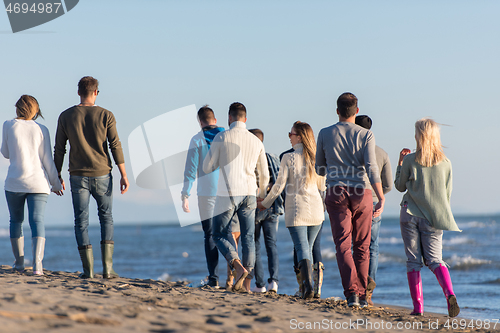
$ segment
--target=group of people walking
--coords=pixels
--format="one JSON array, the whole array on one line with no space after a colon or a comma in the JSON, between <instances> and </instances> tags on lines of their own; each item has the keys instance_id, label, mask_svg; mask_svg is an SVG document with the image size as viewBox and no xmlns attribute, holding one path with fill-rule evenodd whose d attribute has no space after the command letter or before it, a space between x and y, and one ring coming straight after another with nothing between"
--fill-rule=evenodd
<instances>
[{"instance_id":1,"label":"group of people walking","mask_svg":"<svg viewBox=\"0 0 500 333\"><path fill-rule=\"evenodd\" d=\"M350 93L343 93L337 100L338 122L321 130L316 139L310 124L299 121L294 122L288 134L292 148L278 157L264 151L264 132L258 129L246 130L247 111L244 105L237 102L229 105L229 130L218 126L213 110L204 105L198 112L198 120L202 131L192 138L187 155L181 200L184 211L190 212L189 199L193 184L197 180L197 201L205 237L205 249L208 272L208 285L218 287L218 251L226 258L233 279L228 279L227 287L236 292L251 292L251 278L256 277L255 292L278 291L278 252L276 246L279 215L285 214L285 222L294 246L294 269L299 285L299 295L305 299L320 297L324 268L319 247L320 233L327 211L336 248L336 256L345 297L349 306L364 307L371 305L378 263L378 237L386 193L391 190L392 176L388 155L376 145L369 116L358 116L357 97ZM66 185L60 174L68 140L70 145L69 160L69 173L75 221L75 234L83 269L82 278L94 278L94 256L88 233L90 195L96 200L101 228L101 253L104 279L119 276L113 271L112 157L120 173L120 192L125 193L129 187L122 150L113 113L94 104L99 93L97 80L87 75L77 83L80 103L61 113L58 120L53 158L48 128L34 121L42 115L36 98L25 94L16 103L16 117L3 124L1 154L11 161L4 187L10 216L10 238L15 259L13 270L24 272L24 239L22 227L26 202L32 237L33 275L43 275L42 262L45 248L44 209L50 191L62 196ZM433 271L446 297L449 315L454 318L460 311L446 264L442 259L442 230L459 231L449 206L452 185L451 166L442 149L438 124L430 119L421 119L415 123L416 152L412 153L407 147L401 151L394 184L397 190L405 192L401 204L400 222L407 260L408 283L414 307L412 314L423 315L423 295L420 271L424 264ZM267 290L264 279L265 274L260 258L260 236L262 232L267 253L269 277ZM238 234L242 252L240 259L237 247Z\"/></svg>"},{"instance_id":2,"label":"group of people walking","mask_svg":"<svg viewBox=\"0 0 500 333\"><path fill-rule=\"evenodd\" d=\"M374 289L378 262L378 239L381 215L385 204L384 194L391 190L392 176L388 155L377 146L371 129L371 118L358 115L357 97L350 93L344 93L337 100L338 123L320 130L316 140L310 124L299 121L294 122L288 135L293 149L282 154L278 169L276 156L265 152L262 130L246 130L247 113L244 104L234 102L229 108L229 130L217 127L214 112L206 105L198 111L198 120L202 129L191 141L186 163L184 186L181 197L185 211L189 212L189 197L193 182L198 177L198 202L205 238L208 271L208 285L218 288L218 250L226 259L234 277L234 283L229 286L234 292L251 292L251 278L256 275L255 291L264 292L262 265L256 252L260 251L258 230L264 232L270 276L268 290L278 292L278 266L276 239L278 215L285 213L285 224L293 241L296 260L295 268L301 297L307 299L321 296L322 262L313 262L313 247L323 224L325 207L328 213L336 249L336 256L345 297L349 306L364 307L372 305L371 297ZM408 282L414 306L413 315L423 315L423 298L420 271L424 263L435 273L447 299L449 316L454 317L460 312L446 264L442 259L442 230L459 231L450 209L451 179L451 166L442 149L438 124L430 119L421 119L415 124L416 152L411 154L406 148L401 151L394 185L399 191L406 192L401 203L401 230L407 257ZM231 230L235 219L239 222L242 256L241 260Z\"/></svg>"},{"instance_id":3,"label":"group of people walking","mask_svg":"<svg viewBox=\"0 0 500 333\"><path fill-rule=\"evenodd\" d=\"M58 120L53 158L48 128L34 121L39 117L43 118L38 102L33 96L23 94L16 104L16 115L14 119L5 121L3 127L1 152L10 162L5 183L5 194L10 216L10 237L15 261L12 269L18 272L25 272L24 238L22 226L24 220L25 202L28 207L28 218L32 237L33 275L43 275L42 261L44 256L45 242L44 213L48 197L51 191L61 196L65 190L65 183L61 175L62 168L68 140L70 145L69 160L69 168L71 192L75 219L75 234L83 268L82 278L94 278L94 260L92 247L88 233L90 195L96 200L101 230L101 254L104 278L113 278L118 276L113 269L113 253L114 249L112 207L113 182L111 173L112 167L110 151L121 175L120 188L122 194L128 191L129 184L125 168L123 152L116 127L116 122L113 113L94 104L99 93L97 80L87 75L78 82L78 92L80 103L62 112Z\"/></svg>"}]
</instances>

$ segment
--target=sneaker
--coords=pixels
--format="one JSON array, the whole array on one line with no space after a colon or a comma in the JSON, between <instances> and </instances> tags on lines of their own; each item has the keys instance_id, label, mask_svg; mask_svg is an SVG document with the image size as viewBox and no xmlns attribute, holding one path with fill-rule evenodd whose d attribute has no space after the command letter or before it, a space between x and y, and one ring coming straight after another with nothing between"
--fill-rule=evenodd
<instances>
[{"instance_id":1,"label":"sneaker","mask_svg":"<svg viewBox=\"0 0 500 333\"><path fill-rule=\"evenodd\" d=\"M353 306L359 307L360 305L359 301L359 297L356 293L352 293L348 300L347 301L348 306L351 307L355 307Z\"/></svg>"},{"instance_id":2,"label":"sneaker","mask_svg":"<svg viewBox=\"0 0 500 333\"><path fill-rule=\"evenodd\" d=\"M268 286L268 290L269 292L273 292L277 293L278 289L278 285L276 281L272 280L269 284Z\"/></svg>"},{"instance_id":3,"label":"sneaker","mask_svg":"<svg viewBox=\"0 0 500 333\"><path fill-rule=\"evenodd\" d=\"M255 286L251 291L255 293L265 293L266 291L266 287L259 287Z\"/></svg>"},{"instance_id":4,"label":"sneaker","mask_svg":"<svg viewBox=\"0 0 500 333\"><path fill-rule=\"evenodd\" d=\"M368 302L366 300L362 300L358 303L360 303L359 307L361 308L365 308L369 306Z\"/></svg>"},{"instance_id":5,"label":"sneaker","mask_svg":"<svg viewBox=\"0 0 500 333\"><path fill-rule=\"evenodd\" d=\"M215 289L219 289L219 284L217 280L210 280L205 284Z\"/></svg>"}]
</instances>

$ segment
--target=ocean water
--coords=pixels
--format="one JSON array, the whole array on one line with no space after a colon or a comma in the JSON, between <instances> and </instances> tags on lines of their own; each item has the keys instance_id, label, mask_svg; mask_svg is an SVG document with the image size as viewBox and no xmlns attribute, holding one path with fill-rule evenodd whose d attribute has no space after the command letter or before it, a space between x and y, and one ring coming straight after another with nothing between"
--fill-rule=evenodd
<instances>
[{"instance_id":1,"label":"ocean water","mask_svg":"<svg viewBox=\"0 0 500 333\"><path fill-rule=\"evenodd\" d=\"M459 317L471 319L500 319L500 216L456 217L461 232L444 232L443 258L449 265L455 293L462 310ZM114 268L122 277L189 281L194 287L199 286L206 277L207 272L204 254L203 232L200 224L183 227L172 225L138 225L115 226L115 245ZM380 254L376 289L373 297L374 303L412 307L406 276L405 255L397 218L383 218L380 236ZM62 227L46 227L47 244L43 263L45 268L56 271L82 271L72 226ZM342 289L329 222L325 221L321 240L325 274L322 297L343 297ZM281 221L278 234L278 245L280 260L280 270L279 293L294 294L297 289L297 284L293 270L292 241L283 221ZM436 279L430 270L424 267L422 273L425 311L447 314L446 300ZM0 229L0 263L6 265L14 263L7 225ZM90 236L94 246L95 270L99 274L102 269L99 250L100 232L98 225L92 225L90 229ZM224 285L226 277L226 261L220 256L219 274L220 284ZM31 264L30 244L27 240L25 246L27 265ZM264 267L267 267L265 250L262 245ZM29 240L30 231L26 228L25 235Z\"/></svg>"}]
</instances>

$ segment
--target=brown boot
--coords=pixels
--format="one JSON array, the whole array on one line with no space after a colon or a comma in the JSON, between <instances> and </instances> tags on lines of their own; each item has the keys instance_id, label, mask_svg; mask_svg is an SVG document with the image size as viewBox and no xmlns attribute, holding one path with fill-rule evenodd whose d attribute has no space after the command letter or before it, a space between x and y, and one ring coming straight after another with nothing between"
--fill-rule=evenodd
<instances>
[{"instance_id":1,"label":"brown boot","mask_svg":"<svg viewBox=\"0 0 500 333\"><path fill-rule=\"evenodd\" d=\"M323 279L323 275L324 267L323 263L319 262L317 262L313 267L313 271L314 291L314 298L320 298L321 296L321 290Z\"/></svg>"},{"instance_id":2,"label":"brown boot","mask_svg":"<svg viewBox=\"0 0 500 333\"><path fill-rule=\"evenodd\" d=\"M303 288L301 275L300 271L297 266L296 268L295 266L293 267L295 272L297 281L299 286L299 290L296 292L295 296L302 298L303 296Z\"/></svg>"},{"instance_id":3,"label":"brown boot","mask_svg":"<svg viewBox=\"0 0 500 333\"><path fill-rule=\"evenodd\" d=\"M375 281L369 276L368 277L368 281L366 291L366 300L369 306L373 306L374 305L372 300L371 300L373 292L374 288L375 290L376 285Z\"/></svg>"}]
</instances>

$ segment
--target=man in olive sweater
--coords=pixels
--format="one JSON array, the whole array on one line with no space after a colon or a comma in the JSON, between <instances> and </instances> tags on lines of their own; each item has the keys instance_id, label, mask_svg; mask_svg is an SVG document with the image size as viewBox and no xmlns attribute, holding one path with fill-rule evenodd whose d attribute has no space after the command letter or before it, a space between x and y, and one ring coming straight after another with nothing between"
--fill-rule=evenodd
<instances>
[{"instance_id":1,"label":"man in olive sweater","mask_svg":"<svg viewBox=\"0 0 500 333\"><path fill-rule=\"evenodd\" d=\"M110 279L118 276L112 268L113 263L112 258L114 246L113 235L112 200L112 164L108 150L108 146L121 174L120 187L122 195L128 190L129 184L126 173L123 152L116 128L116 120L110 111L95 105L95 101L99 93L98 88L98 82L94 77L86 76L81 79L78 84L78 93L80 97L80 103L66 110L59 116L55 142L54 157L55 165L64 188L64 182L60 176L68 139L70 144L69 161L70 180L75 220L75 233L79 251L83 266L82 278L93 278L93 254L88 233L89 218L89 203L91 194L96 201L101 228L101 249L103 268L103 277Z\"/></svg>"}]
</instances>

